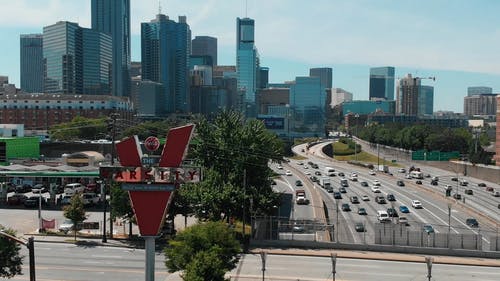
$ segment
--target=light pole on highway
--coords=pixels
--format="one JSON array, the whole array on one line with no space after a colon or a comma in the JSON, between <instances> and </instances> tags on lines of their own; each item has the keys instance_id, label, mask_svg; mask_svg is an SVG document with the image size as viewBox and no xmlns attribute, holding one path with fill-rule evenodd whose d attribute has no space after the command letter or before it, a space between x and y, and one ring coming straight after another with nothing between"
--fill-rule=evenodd
<instances>
[{"instance_id":1,"label":"light pole on highway","mask_svg":"<svg viewBox=\"0 0 500 281\"><path fill-rule=\"evenodd\" d=\"M447 242L449 248L450 246L450 238L451 222L451 209L452 205L451 202L448 202L447 206L448 208L448 229Z\"/></svg>"},{"instance_id":2,"label":"light pole on highway","mask_svg":"<svg viewBox=\"0 0 500 281\"><path fill-rule=\"evenodd\" d=\"M336 279L336 264L337 254L335 253L331 253L332 269L332 280L335 281Z\"/></svg>"},{"instance_id":3,"label":"light pole on highway","mask_svg":"<svg viewBox=\"0 0 500 281\"><path fill-rule=\"evenodd\" d=\"M265 281L265 276L266 264L267 252L261 251L260 253L262 264L262 281Z\"/></svg>"},{"instance_id":4,"label":"light pole on highway","mask_svg":"<svg viewBox=\"0 0 500 281\"><path fill-rule=\"evenodd\" d=\"M427 275L428 281L431 281L432 275L432 268L433 258L431 257L425 257L425 261L427 265L428 270L428 274Z\"/></svg>"},{"instance_id":5,"label":"light pole on highway","mask_svg":"<svg viewBox=\"0 0 500 281\"><path fill-rule=\"evenodd\" d=\"M338 232L339 226L339 208L338 203L339 205L339 199L335 199L336 205L336 218L335 235L335 239L338 244L339 242Z\"/></svg>"},{"instance_id":6,"label":"light pole on highway","mask_svg":"<svg viewBox=\"0 0 500 281\"><path fill-rule=\"evenodd\" d=\"M355 125L356 131L356 135L354 136L358 137L358 122L359 114L357 114L355 115L356 121L356 127ZM354 142L354 146L355 158L356 163L358 159L357 158L357 144L355 140Z\"/></svg>"}]
</instances>

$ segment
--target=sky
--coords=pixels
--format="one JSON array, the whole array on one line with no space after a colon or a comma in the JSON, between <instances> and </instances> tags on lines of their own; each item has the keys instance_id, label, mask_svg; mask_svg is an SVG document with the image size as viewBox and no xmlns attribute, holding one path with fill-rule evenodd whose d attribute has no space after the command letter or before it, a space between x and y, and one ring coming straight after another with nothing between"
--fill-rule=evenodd
<instances>
[{"instance_id":1,"label":"sky","mask_svg":"<svg viewBox=\"0 0 500 281\"><path fill-rule=\"evenodd\" d=\"M410 73L415 77L436 77L435 81L424 79L421 84L434 86L434 111L443 110L463 112L463 100L469 86L487 86L493 88L493 93L500 93L500 16L500 1L494 0L376 0L213 0L131 0L132 61L140 61L140 22L148 22L158 14L160 2L162 13L177 21L179 16L186 16L193 37L198 36L212 36L218 38L218 65L235 65L236 51L236 18L249 17L255 19L255 43L259 51L261 64L270 68L270 82L277 83L294 80L298 76L308 76L310 67L333 67L333 86L352 92L355 100L367 100L368 96L370 67L392 66L396 68L396 79ZM91 27L90 0L0 0L2 15L0 19L0 75L9 75L9 81L20 87L19 66L19 34L42 33L43 27L61 20L77 22L83 27Z\"/></svg>"}]
</instances>

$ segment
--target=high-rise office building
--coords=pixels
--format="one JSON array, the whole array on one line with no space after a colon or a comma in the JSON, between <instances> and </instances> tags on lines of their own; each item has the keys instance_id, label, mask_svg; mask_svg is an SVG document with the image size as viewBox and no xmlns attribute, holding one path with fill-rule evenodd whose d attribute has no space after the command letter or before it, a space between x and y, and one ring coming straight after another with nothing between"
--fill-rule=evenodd
<instances>
[{"instance_id":1,"label":"high-rise office building","mask_svg":"<svg viewBox=\"0 0 500 281\"><path fill-rule=\"evenodd\" d=\"M291 84L290 91L290 106L293 112L293 127L292 131L298 132L300 131L302 136L315 136L324 135L325 113L326 93L319 77L296 77L295 83Z\"/></svg>"},{"instance_id":2,"label":"high-rise office building","mask_svg":"<svg viewBox=\"0 0 500 281\"><path fill-rule=\"evenodd\" d=\"M500 95L497 95L496 99L497 99L496 119L496 139L495 146L496 156L495 158L497 167L498 166L500 166Z\"/></svg>"},{"instance_id":3,"label":"high-rise office building","mask_svg":"<svg viewBox=\"0 0 500 281\"><path fill-rule=\"evenodd\" d=\"M269 83L269 68L267 67L259 67L258 71L257 80L257 84L256 82L257 89L264 89L268 87Z\"/></svg>"},{"instance_id":4,"label":"high-rise office building","mask_svg":"<svg viewBox=\"0 0 500 281\"><path fill-rule=\"evenodd\" d=\"M481 115L495 115L497 107L496 94L476 94L464 97L464 115L468 116Z\"/></svg>"},{"instance_id":5,"label":"high-rise office building","mask_svg":"<svg viewBox=\"0 0 500 281\"><path fill-rule=\"evenodd\" d=\"M45 67L44 84L44 92L49 93L78 94L88 94L97 95L110 93L111 77L111 65L112 61L111 48L111 37L107 34L94 30L80 27L75 23L63 21L43 28L43 54Z\"/></svg>"},{"instance_id":6,"label":"high-rise office building","mask_svg":"<svg viewBox=\"0 0 500 281\"><path fill-rule=\"evenodd\" d=\"M432 115L433 113L434 88L434 87L430 86L422 85L420 87L418 99L419 99L418 111L418 115Z\"/></svg>"},{"instance_id":7,"label":"high-rise office building","mask_svg":"<svg viewBox=\"0 0 500 281\"><path fill-rule=\"evenodd\" d=\"M372 100L382 99L389 100L394 100L394 85L395 67L377 67L375 68L370 68L369 94L369 99Z\"/></svg>"},{"instance_id":8,"label":"high-rise office building","mask_svg":"<svg viewBox=\"0 0 500 281\"><path fill-rule=\"evenodd\" d=\"M109 34L112 39L112 95L117 96L130 96L130 77L129 73L131 60L130 45L130 0L92 0L91 5L91 25L93 29Z\"/></svg>"},{"instance_id":9,"label":"high-rise office building","mask_svg":"<svg viewBox=\"0 0 500 281\"><path fill-rule=\"evenodd\" d=\"M420 78L413 78L411 74L407 74L407 76L399 80L397 91L397 102L396 109L397 113L404 115L418 115L419 99L419 92L420 88L421 80Z\"/></svg>"},{"instance_id":10,"label":"high-rise office building","mask_svg":"<svg viewBox=\"0 0 500 281\"><path fill-rule=\"evenodd\" d=\"M472 86L474 87L469 87L467 88L468 96L478 95L483 94L492 94L492 89L491 87L479 86Z\"/></svg>"},{"instance_id":11,"label":"high-rise office building","mask_svg":"<svg viewBox=\"0 0 500 281\"><path fill-rule=\"evenodd\" d=\"M328 89L332 88L332 78L333 80L332 68L324 67L322 68L312 68L311 67L309 76L312 77L319 77L320 79L321 84L324 89Z\"/></svg>"},{"instance_id":12,"label":"high-rise office building","mask_svg":"<svg viewBox=\"0 0 500 281\"><path fill-rule=\"evenodd\" d=\"M237 40L236 44L237 48L236 52L237 56L236 64L237 74L238 90L244 93L244 100L247 109L255 105L255 95L257 79L257 72L259 68L259 57L254 38L255 26L254 20L249 18L242 18L244 19L237 18Z\"/></svg>"},{"instance_id":13,"label":"high-rise office building","mask_svg":"<svg viewBox=\"0 0 500 281\"><path fill-rule=\"evenodd\" d=\"M180 16L178 23L168 18L168 16L160 14L155 19L148 23L141 23L141 51L142 73L142 79L162 83L165 93L165 114L180 112L187 112L189 108L189 59L191 51L191 32L185 16Z\"/></svg>"},{"instance_id":14,"label":"high-rise office building","mask_svg":"<svg viewBox=\"0 0 500 281\"><path fill-rule=\"evenodd\" d=\"M43 58L43 34L25 34L20 36L20 76L21 90L28 93L39 93L43 92L44 69Z\"/></svg>"},{"instance_id":15,"label":"high-rise office building","mask_svg":"<svg viewBox=\"0 0 500 281\"><path fill-rule=\"evenodd\" d=\"M217 65L217 38L208 36L196 36L192 41L192 47L191 54L194 56L211 56L213 65Z\"/></svg>"},{"instance_id":16,"label":"high-rise office building","mask_svg":"<svg viewBox=\"0 0 500 281\"><path fill-rule=\"evenodd\" d=\"M331 103L328 105L332 108L344 102L348 102L353 100L353 94L341 88L334 88L330 90L331 97L331 99L330 97Z\"/></svg>"}]
</instances>

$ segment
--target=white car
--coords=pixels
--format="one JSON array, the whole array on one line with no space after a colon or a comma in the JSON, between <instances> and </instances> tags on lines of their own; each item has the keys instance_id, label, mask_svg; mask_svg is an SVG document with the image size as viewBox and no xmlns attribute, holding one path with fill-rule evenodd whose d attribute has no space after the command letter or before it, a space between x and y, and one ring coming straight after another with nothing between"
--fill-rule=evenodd
<instances>
[{"instance_id":1,"label":"white car","mask_svg":"<svg viewBox=\"0 0 500 281\"><path fill-rule=\"evenodd\" d=\"M283 168L283 166L279 165L278 164L277 169L282 170Z\"/></svg>"},{"instance_id":2,"label":"white car","mask_svg":"<svg viewBox=\"0 0 500 281\"><path fill-rule=\"evenodd\" d=\"M380 187L378 186L372 186L371 189L373 193L381 193Z\"/></svg>"},{"instance_id":3,"label":"white car","mask_svg":"<svg viewBox=\"0 0 500 281\"><path fill-rule=\"evenodd\" d=\"M374 186L381 186L380 182L378 180L374 180L373 183Z\"/></svg>"},{"instance_id":4,"label":"white car","mask_svg":"<svg viewBox=\"0 0 500 281\"><path fill-rule=\"evenodd\" d=\"M288 176L292 176L292 174L290 170L287 170L285 174Z\"/></svg>"},{"instance_id":5,"label":"white car","mask_svg":"<svg viewBox=\"0 0 500 281\"><path fill-rule=\"evenodd\" d=\"M406 172L405 168L401 168L397 170L399 171L397 172L402 173L406 173Z\"/></svg>"},{"instance_id":6,"label":"white car","mask_svg":"<svg viewBox=\"0 0 500 281\"><path fill-rule=\"evenodd\" d=\"M305 175L311 175L311 172L307 171L306 170Z\"/></svg>"},{"instance_id":7,"label":"white car","mask_svg":"<svg viewBox=\"0 0 500 281\"><path fill-rule=\"evenodd\" d=\"M364 195L361 197L362 201L370 201L370 198L366 195Z\"/></svg>"},{"instance_id":8,"label":"white car","mask_svg":"<svg viewBox=\"0 0 500 281\"><path fill-rule=\"evenodd\" d=\"M405 178L408 179L412 179L412 178L410 174L406 174Z\"/></svg>"},{"instance_id":9,"label":"white car","mask_svg":"<svg viewBox=\"0 0 500 281\"><path fill-rule=\"evenodd\" d=\"M414 209L419 209L423 208L423 207L420 201L418 200L412 200L412 207L416 208Z\"/></svg>"},{"instance_id":10,"label":"white car","mask_svg":"<svg viewBox=\"0 0 500 281\"><path fill-rule=\"evenodd\" d=\"M370 170L369 173L371 175L375 175L376 174L374 170Z\"/></svg>"}]
</instances>

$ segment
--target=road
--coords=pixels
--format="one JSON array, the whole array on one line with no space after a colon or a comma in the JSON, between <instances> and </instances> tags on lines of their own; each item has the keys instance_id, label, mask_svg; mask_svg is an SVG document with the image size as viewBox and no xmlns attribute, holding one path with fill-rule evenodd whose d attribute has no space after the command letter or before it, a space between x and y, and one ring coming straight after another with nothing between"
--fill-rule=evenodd
<instances>
[{"instance_id":1,"label":"road","mask_svg":"<svg viewBox=\"0 0 500 281\"><path fill-rule=\"evenodd\" d=\"M143 280L145 275L144 268L144 260L145 254L144 250L112 247L92 246L77 246L72 244L60 243L35 243L36 279L40 281L70 281L103 280L112 281ZM164 256L161 252L157 252L156 256L155 271L155 280L165 280L168 273L164 264ZM29 280L29 274L28 261L26 257L22 276L17 276L9 280ZM22 254L27 257L28 253L23 246Z\"/></svg>"},{"instance_id":2,"label":"road","mask_svg":"<svg viewBox=\"0 0 500 281\"><path fill-rule=\"evenodd\" d=\"M306 145L300 145L294 148L294 152L308 159L297 161L291 160L289 164L293 169L293 177L304 177L307 170L302 167L310 160L319 165L317 171L323 172L326 166L334 167L338 173L343 172L346 178L352 172L357 172L359 181L349 181L349 186L346 193L342 194L343 198L337 201L333 199L332 195L307 179L305 180L306 186L312 185L321 192L322 199L328 206L329 217L337 223L337 204L348 203L351 208L351 212L338 211L339 225L337 229L339 241L350 243L374 243L374 225L377 221L376 216L376 211L394 207L399 213L399 207L403 205L409 207L409 213L405 214L409 222L409 229L413 230L422 231L423 225L428 224L432 225L436 233L447 233L449 228L451 234L482 234L482 243L477 245L484 250L490 250L490 237L498 234L500 211L497 207L500 198L492 196L485 188L478 187L479 180L467 177L459 177L466 179L469 183L467 187L458 185L457 190L457 183L451 180L454 175L436 168L420 166L424 174L431 174L440 178L438 186L431 185L430 177L422 179L422 184L417 184L415 179L407 179L405 173L399 173L393 168L393 175L382 173L370 174L368 169L351 165L344 162L327 159L321 156L315 145L308 151L302 152ZM465 197L465 201L444 197L446 185L451 185ZM374 200L376 194L387 197L388 193L396 196L396 201L378 204ZM370 200L359 204L352 204L349 199L352 195L361 198L364 195L368 196ZM466 218L475 217L479 222L480 228L471 227L465 224ZM354 222L361 222L367 227L367 232L356 232L354 228ZM375 194L370 189L376 179L381 185L381 193ZM411 207L412 200L419 200L423 205L423 209L415 209ZM340 176L330 177L336 190L340 185ZM359 207L365 208L368 214L364 216L358 215L357 211ZM491 186L500 191L500 185L493 183L485 182L488 186ZM464 188L472 189L474 195L464 195ZM406 185L402 187L396 184L399 179ZM362 187L360 183L364 181L368 183L369 187ZM392 218L393 222L397 224L397 218Z\"/></svg>"}]
</instances>

